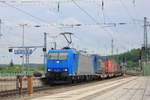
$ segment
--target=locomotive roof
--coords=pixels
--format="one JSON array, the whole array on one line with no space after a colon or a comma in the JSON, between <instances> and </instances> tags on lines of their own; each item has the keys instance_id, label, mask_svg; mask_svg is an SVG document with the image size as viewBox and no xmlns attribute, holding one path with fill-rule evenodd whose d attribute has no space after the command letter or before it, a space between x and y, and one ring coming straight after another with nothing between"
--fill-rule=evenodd
<instances>
[{"instance_id":1,"label":"locomotive roof","mask_svg":"<svg viewBox=\"0 0 150 100\"><path fill-rule=\"evenodd\" d=\"M49 50L48 53L51 52L69 52L76 53L78 52L74 49L59 49L55 50Z\"/></svg>"}]
</instances>

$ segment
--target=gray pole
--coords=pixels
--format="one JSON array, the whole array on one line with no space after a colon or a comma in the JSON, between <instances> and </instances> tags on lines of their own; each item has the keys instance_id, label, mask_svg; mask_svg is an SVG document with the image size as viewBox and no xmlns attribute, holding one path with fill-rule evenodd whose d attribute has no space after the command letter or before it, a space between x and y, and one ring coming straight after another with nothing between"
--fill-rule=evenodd
<instances>
[{"instance_id":1,"label":"gray pole","mask_svg":"<svg viewBox=\"0 0 150 100\"><path fill-rule=\"evenodd\" d=\"M27 26L27 24L20 24L20 25L22 28L22 46L23 48L21 49L25 50L24 45L24 36L25 30L25 26ZM25 68L24 67L24 62L25 56L26 55L22 54L22 68ZM24 69L22 69L22 70L23 70Z\"/></svg>"},{"instance_id":2,"label":"gray pole","mask_svg":"<svg viewBox=\"0 0 150 100\"><path fill-rule=\"evenodd\" d=\"M57 45L55 41L54 43L54 49L56 50L57 49Z\"/></svg>"},{"instance_id":3,"label":"gray pole","mask_svg":"<svg viewBox=\"0 0 150 100\"><path fill-rule=\"evenodd\" d=\"M46 64L46 59L47 47L47 33L45 31L44 36L44 49L45 47L46 51L44 51L44 60L43 58L44 62L44 67Z\"/></svg>"},{"instance_id":4,"label":"gray pole","mask_svg":"<svg viewBox=\"0 0 150 100\"><path fill-rule=\"evenodd\" d=\"M22 27L23 28L22 33L22 47L25 47L24 46L24 30L25 24L23 24ZM24 53L22 56L22 65L24 69ZM24 49L25 48L23 48L23 49ZM23 69L22 68L22 70L23 70Z\"/></svg>"},{"instance_id":5,"label":"gray pole","mask_svg":"<svg viewBox=\"0 0 150 100\"><path fill-rule=\"evenodd\" d=\"M144 55L146 59L145 60L147 63L148 61L148 49L147 51L148 47L148 43L147 30L147 25L148 27L147 23L147 19L148 18L144 17L144 48L145 46L144 54L146 55Z\"/></svg>"},{"instance_id":6,"label":"gray pole","mask_svg":"<svg viewBox=\"0 0 150 100\"><path fill-rule=\"evenodd\" d=\"M112 57L113 56L114 44L114 40L112 38L111 43L112 52L111 50Z\"/></svg>"},{"instance_id":7,"label":"gray pole","mask_svg":"<svg viewBox=\"0 0 150 100\"><path fill-rule=\"evenodd\" d=\"M24 48L24 29L25 25L21 26L23 27L22 36L22 45Z\"/></svg>"},{"instance_id":8,"label":"gray pole","mask_svg":"<svg viewBox=\"0 0 150 100\"><path fill-rule=\"evenodd\" d=\"M147 48L147 19L148 18L144 17L144 46L146 50Z\"/></svg>"},{"instance_id":9,"label":"gray pole","mask_svg":"<svg viewBox=\"0 0 150 100\"><path fill-rule=\"evenodd\" d=\"M22 49L24 50L24 29L26 24L20 24L20 25L22 28L22 46L23 48ZM24 54L22 54L22 66L21 70L23 73L24 63Z\"/></svg>"},{"instance_id":10,"label":"gray pole","mask_svg":"<svg viewBox=\"0 0 150 100\"><path fill-rule=\"evenodd\" d=\"M2 35L2 20L0 18L0 38Z\"/></svg>"},{"instance_id":11,"label":"gray pole","mask_svg":"<svg viewBox=\"0 0 150 100\"><path fill-rule=\"evenodd\" d=\"M44 48L48 49L47 48L47 33L44 33ZM46 50L46 52L47 52L47 51Z\"/></svg>"},{"instance_id":12,"label":"gray pole","mask_svg":"<svg viewBox=\"0 0 150 100\"><path fill-rule=\"evenodd\" d=\"M57 45L56 40L57 36L51 36L53 45L54 45L54 49L56 50L57 49Z\"/></svg>"}]
</instances>

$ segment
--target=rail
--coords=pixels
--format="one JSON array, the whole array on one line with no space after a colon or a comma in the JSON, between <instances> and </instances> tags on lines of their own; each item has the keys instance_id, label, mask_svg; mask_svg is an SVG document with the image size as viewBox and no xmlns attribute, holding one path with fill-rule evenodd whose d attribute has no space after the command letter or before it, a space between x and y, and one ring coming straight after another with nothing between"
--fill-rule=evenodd
<instances>
[{"instance_id":1,"label":"rail","mask_svg":"<svg viewBox=\"0 0 150 100\"><path fill-rule=\"evenodd\" d=\"M33 92L34 89L35 91L39 89L40 88L44 87L43 82L42 84L41 78L32 77L31 75L31 77L22 75L12 76L9 75L4 77L1 76L0 79L0 98L1 98L12 95L22 95L24 93L29 93L29 94Z\"/></svg>"}]
</instances>

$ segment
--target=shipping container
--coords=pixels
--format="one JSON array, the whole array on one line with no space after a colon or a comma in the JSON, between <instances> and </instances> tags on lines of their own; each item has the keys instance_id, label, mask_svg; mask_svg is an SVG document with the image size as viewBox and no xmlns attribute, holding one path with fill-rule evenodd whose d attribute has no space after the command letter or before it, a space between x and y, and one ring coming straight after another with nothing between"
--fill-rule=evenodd
<instances>
[{"instance_id":1,"label":"shipping container","mask_svg":"<svg viewBox=\"0 0 150 100\"><path fill-rule=\"evenodd\" d=\"M77 75L94 75L95 74L94 70L93 61L93 56L84 55L80 54L79 58L79 62L78 66Z\"/></svg>"},{"instance_id":2,"label":"shipping container","mask_svg":"<svg viewBox=\"0 0 150 100\"><path fill-rule=\"evenodd\" d=\"M100 74L105 73L105 60L101 58L98 57L100 56L94 55L96 56L92 56L94 57L93 60L94 67L94 71L96 74Z\"/></svg>"},{"instance_id":3,"label":"shipping container","mask_svg":"<svg viewBox=\"0 0 150 100\"><path fill-rule=\"evenodd\" d=\"M119 65L115 62L113 61L107 60L106 63L106 72L109 73L116 73L121 71L119 70L121 70Z\"/></svg>"}]
</instances>

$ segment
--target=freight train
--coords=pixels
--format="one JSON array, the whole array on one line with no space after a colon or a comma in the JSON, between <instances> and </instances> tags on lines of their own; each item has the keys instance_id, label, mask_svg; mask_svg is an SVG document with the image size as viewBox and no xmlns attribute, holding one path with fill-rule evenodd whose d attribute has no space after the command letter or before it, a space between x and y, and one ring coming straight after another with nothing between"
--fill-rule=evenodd
<instances>
[{"instance_id":1,"label":"freight train","mask_svg":"<svg viewBox=\"0 0 150 100\"><path fill-rule=\"evenodd\" d=\"M122 75L121 67L116 63L110 60L109 61L107 57L103 57L101 58L97 55L92 55L82 54L74 49L62 49L58 50L49 50L47 55L46 64L46 78L51 81L67 81L69 80L73 82L78 81L94 80L104 78L112 77Z\"/></svg>"}]
</instances>

